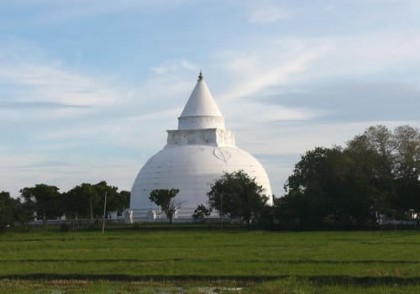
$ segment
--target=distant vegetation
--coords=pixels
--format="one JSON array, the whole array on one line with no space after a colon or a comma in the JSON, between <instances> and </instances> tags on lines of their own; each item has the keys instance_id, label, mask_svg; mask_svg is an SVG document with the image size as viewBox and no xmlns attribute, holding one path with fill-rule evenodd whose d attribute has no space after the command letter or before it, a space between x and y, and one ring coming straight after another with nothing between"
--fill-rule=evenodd
<instances>
[{"instance_id":1,"label":"distant vegetation","mask_svg":"<svg viewBox=\"0 0 420 294\"><path fill-rule=\"evenodd\" d=\"M173 198L178 194L179 190L180 189L156 189L152 191L151 192L149 198L150 202L151 201L160 207L167 217L169 221L169 223L172 223L172 220L175 213L177 209L181 207L182 203L177 201Z\"/></svg>"},{"instance_id":2,"label":"distant vegetation","mask_svg":"<svg viewBox=\"0 0 420 294\"><path fill-rule=\"evenodd\" d=\"M65 215L67 219L89 219L93 222L98 219L102 218L104 207L104 199L106 193L107 199L106 212L120 212L129 207L130 193L126 191L118 191L117 187L108 185L105 181L94 184L83 183L61 194L58 187L44 184L38 184L33 187L26 187L20 190L21 197L17 199L12 198L8 192L0 192L0 230L17 223L23 224L27 223L35 218L45 222L49 219L56 219Z\"/></svg>"},{"instance_id":3,"label":"distant vegetation","mask_svg":"<svg viewBox=\"0 0 420 294\"><path fill-rule=\"evenodd\" d=\"M258 222L267 204L268 197L263 194L264 190L262 186L257 184L253 178L252 178L243 171L238 171L231 173L224 173L221 178L210 184L210 190L208 193L208 202L211 209L216 209L223 218L225 215L229 218L239 218L246 224L248 229L250 228L251 221Z\"/></svg>"},{"instance_id":4,"label":"distant vegetation","mask_svg":"<svg viewBox=\"0 0 420 294\"><path fill-rule=\"evenodd\" d=\"M420 219L420 133L418 129L405 125L392 130L380 125L368 128L364 133L353 138L343 147L338 146L330 148L317 147L305 153L295 167L284 186L285 195L274 199L274 206L266 206L267 199L261 186L241 171L227 173L210 185L208 203L199 205L194 213L194 219L204 221L212 209L216 210L224 218L242 222L254 227L274 229L352 229L377 227L378 223L396 225L403 223L418 227ZM89 218L92 222L103 214L104 194L108 196L107 212L115 211L120 212L129 207L130 192L124 191L118 192L118 187L110 186L104 181L94 185L84 183L64 193L60 193L58 187L42 184L23 188L19 199L12 199L8 192L0 192L0 230L14 224L24 224L33 219L34 215L41 220L54 219L65 215L67 219ZM176 200L176 192L165 203L159 195L151 195L151 200L163 208L171 215L180 204Z\"/></svg>"},{"instance_id":5,"label":"distant vegetation","mask_svg":"<svg viewBox=\"0 0 420 294\"><path fill-rule=\"evenodd\" d=\"M382 225L400 225L418 227L420 218L420 133L418 129L408 126L400 126L391 131L382 125L368 128L362 135L356 136L343 147L338 146L331 148L317 147L303 155L285 184L285 196L274 199L274 206L263 205L266 201L262 187L241 172L226 174L219 180L212 184L209 194L209 207L230 218L239 218L246 223L252 222L256 226L274 229L343 229L372 228Z\"/></svg>"},{"instance_id":6,"label":"distant vegetation","mask_svg":"<svg viewBox=\"0 0 420 294\"><path fill-rule=\"evenodd\" d=\"M345 147L323 148L318 147L307 152L295 166L293 173L288 179L285 185L285 196L276 199L273 213L276 223L280 226L288 228L296 228L315 229L328 227L343 228L369 227L376 224L377 220L420 220L420 133L418 129L408 126L400 126L391 131L382 125L369 128L362 134L349 141Z\"/></svg>"}]
</instances>

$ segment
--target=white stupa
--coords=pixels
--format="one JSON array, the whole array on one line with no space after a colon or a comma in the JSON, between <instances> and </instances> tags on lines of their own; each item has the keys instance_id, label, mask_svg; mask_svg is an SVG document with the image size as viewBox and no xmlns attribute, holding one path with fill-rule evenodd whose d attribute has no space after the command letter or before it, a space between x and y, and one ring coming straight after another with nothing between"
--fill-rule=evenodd
<instances>
[{"instance_id":1,"label":"white stupa","mask_svg":"<svg viewBox=\"0 0 420 294\"><path fill-rule=\"evenodd\" d=\"M174 218L190 218L199 204L206 204L208 199L207 193L210 189L210 183L219 178L225 172L231 172L243 170L265 189L264 194L269 197L268 203L272 205L272 193L269 179L263 166L251 155L245 151L235 146L235 140L233 132L226 129L224 119L203 78L201 72L197 83L189 99L178 120L178 130L168 130L167 144L164 148L148 160L138 174L133 185L131 193L130 209L135 220L156 218L159 208L149 200L150 192L155 189L180 189L175 199L182 203Z\"/></svg>"}]
</instances>

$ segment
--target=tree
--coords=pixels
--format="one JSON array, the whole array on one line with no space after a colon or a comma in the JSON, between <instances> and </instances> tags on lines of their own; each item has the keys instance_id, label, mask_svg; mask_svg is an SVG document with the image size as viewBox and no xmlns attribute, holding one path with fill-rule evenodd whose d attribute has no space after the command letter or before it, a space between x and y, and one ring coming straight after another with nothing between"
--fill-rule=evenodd
<instances>
[{"instance_id":1,"label":"tree","mask_svg":"<svg viewBox=\"0 0 420 294\"><path fill-rule=\"evenodd\" d=\"M93 185L88 183L84 183L73 188L67 192L65 196L66 208L66 215L69 217L74 216L72 217L90 218L93 223L95 218L97 218L103 214L104 200L106 193L107 197L106 213L115 211L117 212L121 212L129 206L130 193L126 191L119 192L117 187L108 185L106 181L102 181Z\"/></svg>"},{"instance_id":2,"label":"tree","mask_svg":"<svg viewBox=\"0 0 420 294\"><path fill-rule=\"evenodd\" d=\"M249 229L251 221L258 219L266 204L268 199L268 197L263 194L264 190L261 185L257 184L254 177L252 178L242 170L231 173L224 173L221 178L218 179L210 185L210 190L207 194L209 198L209 202L210 208L215 209L219 212L222 217L226 215L232 218L241 218L246 224L248 229Z\"/></svg>"},{"instance_id":3,"label":"tree","mask_svg":"<svg viewBox=\"0 0 420 294\"><path fill-rule=\"evenodd\" d=\"M376 214L394 214L395 209L393 208L392 199L395 198L395 183L392 175L393 165L393 150L392 143L388 142L377 143L380 139L375 138L373 134L380 134L381 139L385 137L390 141L391 135L383 135L384 133L389 134L381 125L381 132L375 131L375 127L368 128L363 135L356 136L349 142L344 150L344 154L350 163L347 167L347 172L357 179L359 184L366 188L365 198L369 198L372 212ZM369 135L365 134L369 131ZM383 147L378 147L380 145Z\"/></svg>"},{"instance_id":4,"label":"tree","mask_svg":"<svg viewBox=\"0 0 420 294\"><path fill-rule=\"evenodd\" d=\"M169 220L169 223L172 223L172 220L175 213L177 209L181 208L181 203L172 199L179 193L179 189L156 189L152 191L151 192L149 198L149 199L157 205L161 207L161 209L166 215Z\"/></svg>"},{"instance_id":5,"label":"tree","mask_svg":"<svg viewBox=\"0 0 420 294\"><path fill-rule=\"evenodd\" d=\"M192 214L193 219L203 221L205 217L209 216L211 212L212 211L205 206L206 205L201 204L197 206L197 207L194 211L193 216Z\"/></svg>"},{"instance_id":6,"label":"tree","mask_svg":"<svg viewBox=\"0 0 420 294\"><path fill-rule=\"evenodd\" d=\"M411 211L420 212L420 178L419 174L420 166L420 137L418 129L407 126L401 126L392 131L381 125L369 127L361 134L350 140L345 148L335 147L330 149L318 147L307 152L295 166L293 173L285 184L285 196L276 201L275 211L277 219L284 223L290 222L308 228L317 228L329 225L342 226L359 226L371 224L376 220L376 215L385 215L394 218L403 218L408 217Z\"/></svg>"},{"instance_id":7,"label":"tree","mask_svg":"<svg viewBox=\"0 0 420 294\"><path fill-rule=\"evenodd\" d=\"M393 216L394 217L404 217L411 210L420 211L420 172L420 133L418 129L405 125L396 127L392 132L384 126L379 125L370 127L361 135L349 142L347 149L352 149L356 141L363 137L365 141L364 149L360 151L358 155L370 153L371 160L369 162L371 182L372 186L377 190L378 198L375 203L379 204L376 208L379 213Z\"/></svg>"},{"instance_id":8,"label":"tree","mask_svg":"<svg viewBox=\"0 0 420 294\"><path fill-rule=\"evenodd\" d=\"M117 211L118 213L122 213L125 209L129 208L130 200L131 193L128 191L122 190L124 191L121 191L115 195L115 198L111 199L110 207L110 211Z\"/></svg>"},{"instance_id":9,"label":"tree","mask_svg":"<svg viewBox=\"0 0 420 294\"><path fill-rule=\"evenodd\" d=\"M121 213L125 209L129 207L130 192L124 191L118 192L118 187L109 185L104 180L92 186L96 191L97 195L101 198L101 205L103 209L103 202L105 194L107 195L106 213L112 212L116 212Z\"/></svg>"},{"instance_id":10,"label":"tree","mask_svg":"<svg viewBox=\"0 0 420 294\"><path fill-rule=\"evenodd\" d=\"M288 179L285 186L286 195L275 203L279 205L278 216L282 222L287 224L287 219L296 220L303 228L320 228L326 226L360 226L370 222L372 218L371 203L371 193L368 181L358 165L358 159L352 157L338 147L329 149L319 147L307 152L296 165L292 175ZM292 224L296 224L295 220Z\"/></svg>"},{"instance_id":11,"label":"tree","mask_svg":"<svg viewBox=\"0 0 420 294\"><path fill-rule=\"evenodd\" d=\"M0 232L9 226L13 225L13 224L16 219L16 214L18 206L21 204L19 200L11 198L9 193L7 192L2 191L1 193L0 191Z\"/></svg>"},{"instance_id":12,"label":"tree","mask_svg":"<svg viewBox=\"0 0 420 294\"><path fill-rule=\"evenodd\" d=\"M77 218L90 218L92 223L94 221L94 217L97 216L102 215L103 212L101 208L102 207L101 202L100 195L98 195L97 191L93 185L88 183L83 183L80 185L76 186L70 190L65 194L66 209L65 210L67 216Z\"/></svg>"},{"instance_id":13,"label":"tree","mask_svg":"<svg viewBox=\"0 0 420 294\"><path fill-rule=\"evenodd\" d=\"M62 196L59 192L59 188L52 186L44 184L38 184L33 187L26 187L20 190L20 192L25 202L31 203L34 205L37 216L42 218L44 223L49 219L53 219L59 217L63 215L63 205Z\"/></svg>"},{"instance_id":14,"label":"tree","mask_svg":"<svg viewBox=\"0 0 420 294\"><path fill-rule=\"evenodd\" d=\"M397 196L396 203L400 209L404 211L406 215L408 211L415 210L418 214L420 211L420 134L419 130L408 126L399 126L394 131L395 156L394 157L394 178L396 182L396 192Z\"/></svg>"},{"instance_id":15,"label":"tree","mask_svg":"<svg viewBox=\"0 0 420 294\"><path fill-rule=\"evenodd\" d=\"M394 160L394 172L396 178L402 178L406 180L418 180L420 175L420 133L418 129L406 125L397 127L394 131L394 142L396 153Z\"/></svg>"},{"instance_id":16,"label":"tree","mask_svg":"<svg viewBox=\"0 0 420 294\"><path fill-rule=\"evenodd\" d=\"M31 221L34 220L35 212L35 207L33 203L24 201L23 203L19 197L19 204L16 210L15 219L15 221L20 223L22 225L27 224Z\"/></svg>"},{"instance_id":17,"label":"tree","mask_svg":"<svg viewBox=\"0 0 420 294\"><path fill-rule=\"evenodd\" d=\"M332 213L330 208L331 204L328 199L325 183L331 181L325 176L330 167L328 167L328 161L332 156L332 152L341 152L336 150L318 147L313 150L307 152L295 166L293 173L288 179L285 185L286 195L277 203L289 208L284 212L291 212L295 215L287 215L292 219L296 218L301 225L305 227L317 227L322 225L326 216ZM282 208L278 211L282 213Z\"/></svg>"},{"instance_id":18,"label":"tree","mask_svg":"<svg viewBox=\"0 0 420 294\"><path fill-rule=\"evenodd\" d=\"M32 203L26 202L21 203L21 199L15 199L10 196L9 192L2 191L0 194L0 232L9 226L13 226L16 223L24 224L34 219L34 215L35 211L34 207Z\"/></svg>"}]
</instances>

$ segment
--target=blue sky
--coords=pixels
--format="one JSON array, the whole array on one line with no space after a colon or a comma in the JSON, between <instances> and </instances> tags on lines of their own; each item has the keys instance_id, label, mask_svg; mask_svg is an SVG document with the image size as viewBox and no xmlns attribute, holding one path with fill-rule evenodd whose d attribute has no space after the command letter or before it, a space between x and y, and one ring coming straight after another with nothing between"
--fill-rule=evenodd
<instances>
[{"instance_id":1,"label":"blue sky","mask_svg":"<svg viewBox=\"0 0 420 294\"><path fill-rule=\"evenodd\" d=\"M167 0L144 1L138 0L0 0L0 189L19 197L19 189L39 183L55 185L65 191L83 182L95 183L103 180L122 189L130 189L137 173L148 158L162 148L166 141L166 129L176 129L178 117L194 86L198 72L202 69L207 82L226 120L227 127L235 132L237 145L255 155L265 166L269 174L275 195L282 196L284 183L302 153L317 146L341 145L371 125L382 124L391 127L406 124L420 128L420 0L309 0L305 1Z\"/></svg>"}]
</instances>

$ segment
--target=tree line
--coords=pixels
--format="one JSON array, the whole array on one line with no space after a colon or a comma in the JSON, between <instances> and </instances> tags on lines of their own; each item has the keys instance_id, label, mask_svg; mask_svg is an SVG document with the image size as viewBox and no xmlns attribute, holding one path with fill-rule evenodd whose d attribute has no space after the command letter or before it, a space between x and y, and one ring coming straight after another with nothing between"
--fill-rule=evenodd
<instances>
[{"instance_id":1,"label":"tree line","mask_svg":"<svg viewBox=\"0 0 420 294\"><path fill-rule=\"evenodd\" d=\"M418 129L405 125L391 130L384 126L379 125L370 127L346 143L345 147L335 146L331 148L317 147L306 152L296 164L284 187L285 194L281 197L275 197L273 206L266 205L268 198L264 193L263 187L243 171L224 174L210 185L207 204L199 204L193 215L195 219L202 220L209 216L212 210L224 219L237 220L246 224L248 228L252 225L267 226L274 228L287 229L358 228L377 226L379 219L420 221L420 133ZM116 211L120 212L129 207L130 192L124 191L118 192L118 187L110 186L104 181L94 185L83 183L64 193L60 193L58 187L41 184L21 189L21 198L14 199L6 192L0 192L0 229L13 222L26 222L34 217L44 220L57 218L64 215L68 218L88 218L93 220L102 216L105 193L108 198L107 212ZM170 223L177 208L183 206L175 198L179 190L174 189L152 191L149 199L157 204L168 216Z\"/></svg>"},{"instance_id":2,"label":"tree line","mask_svg":"<svg viewBox=\"0 0 420 294\"><path fill-rule=\"evenodd\" d=\"M344 147L336 146L331 148L317 147L306 152L296 164L284 187L285 194L278 198L274 197L274 206L266 206L267 199L262 187L242 171L227 173L211 184L207 206L203 204L199 205L193 215L198 219L204 219L211 210L216 210L223 217L240 219L249 226L252 223L278 228L289 229L360 228L377 226L379 220L403 220L420 221L420 134L418 129L405 125L391 130L383 125L369 127L361 134L348 141Z\"/></svg>"},{"instance_id":3,"label":"tree line","mask_svg":"<svg viewBox=\"0 0 420 294\"><path fill-rule=\"evenodd\" d=\"M284 187L285 195L275 201L274 214L278 223L286 227L318 228L327 226L342 227L359 227L375 225L380 218L399 220L420 219L420 134L418 129L406 125L397 127L393 131L384 126L379 125L367 128L363 134L356 136L343 147L324 148L318 147L305 153L295 167L292 174L288 179Z\"/></svg>"},{"instance_id":4,"label":"tree line","mask_svg":"<svg viewBox=\"0 0 420 294\"><path fill-rule=\"evenodd\" d=\"M89 219L93 222L102 217L104 210L105 193L107 198L106 213L115 212L120 212L129 207L130 196L130 192L126 191L118 191L117 187L109 185L104 181L95 184L83 183L66 192L61 193L58 187L52 185L38 184L32 187L26 187L20 190L21 196L16 199L12 198L8 192L0 192L0 230L16 222L24 224L35 219L41 220L45 222L49 219L56 219L64 216L68 219Z\"/></svg>"}]
</instances>

